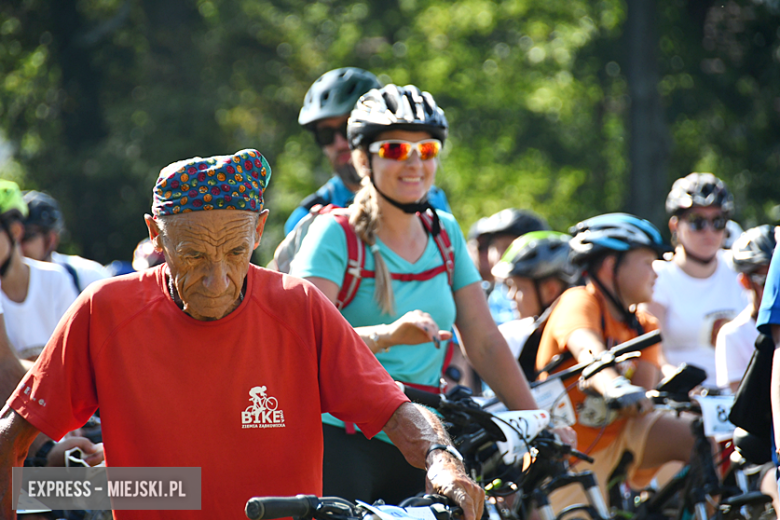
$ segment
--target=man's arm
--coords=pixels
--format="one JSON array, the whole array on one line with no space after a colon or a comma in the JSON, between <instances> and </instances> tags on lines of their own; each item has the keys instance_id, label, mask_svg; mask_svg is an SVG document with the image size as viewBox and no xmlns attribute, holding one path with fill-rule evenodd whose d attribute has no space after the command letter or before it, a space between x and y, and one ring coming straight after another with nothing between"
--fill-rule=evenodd
<instances>
[{"instance_id":1,"label":"man's arm","mask_svg":"<svg viewBox=\"0 0 780 520\"><path fill-rule=\"evenodd\" d=\"M449 437L437 417L425 408L409 403L404 403L393 414L384 429L393 443L401 451L408 462L415 467L427 469L428 491L444 495L450 498L463 509L465 520L477 520L482 517L484 505L484 491L468 477L462 464L456 457L444 450L427 451L435 444L452 445Z\"/></svg>"},{"instance_id":2,"label":"man's arm","mask_svg":"<svg viewBox=\"0 0 780 520\"><path fill-rule=\"evenodd\" d=\"M0 518L15 518L12 514L12 466L21 467L31 445L40 431L6 405L0 413L0 469L0 514Z\"/></svg>"},{"instance_id":3,"label":"man's arm","mask_svg":"<svg viewBox=\"0 0 780 520\"><path fill-rule=\"evenodd\" d=\"M4 322L4 317L0 313L0 399L4 402L8 399L13 392L24 375L26 371L17 357L7 337Z\"/></svg>"},{"instance_id":4,"label":"man's arm","mask_svg":"<svg viewBox=\"0 0 780 520\"><path fill-rule=\"evenodd\" d=\"M770 391L770 395L772 410L772 419L775 438L775 447L778 452L778 457L780 457L780 364L780 325L772 324L771 329L772 336L775 346L773 357L772 371Z\"/></svg>"}]
</instances>

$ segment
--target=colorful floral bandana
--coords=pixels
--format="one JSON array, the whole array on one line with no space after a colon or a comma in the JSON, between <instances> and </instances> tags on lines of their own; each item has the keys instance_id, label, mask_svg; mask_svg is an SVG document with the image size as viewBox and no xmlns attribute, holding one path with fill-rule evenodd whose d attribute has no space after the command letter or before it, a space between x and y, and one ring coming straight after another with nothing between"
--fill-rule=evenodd
<instances>
[{"instance_id":1,"label":"colorful floral bandana","mask_svg":"<svg viewBox=\"0 0 780 520\"><path fill-rule=\"evenodd\" d=\"M155 216L168 215L201 210L224 209L234 209L259 212L263 210L263 193L271 177L271 169L267 161L257 150L246 149L229 156L199 157L176 162L162 169L158 177L153 193L152 211Z\"/></svg>"}]
</instances>

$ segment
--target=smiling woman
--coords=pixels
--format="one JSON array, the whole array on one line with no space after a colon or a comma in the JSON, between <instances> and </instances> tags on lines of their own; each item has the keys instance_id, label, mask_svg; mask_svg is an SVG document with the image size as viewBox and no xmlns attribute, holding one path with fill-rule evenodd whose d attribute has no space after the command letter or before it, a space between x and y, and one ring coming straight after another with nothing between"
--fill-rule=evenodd
<instances>
[{"instance_id":1,"label":"smiling woman","mask_svg":"<svg viewBox=\"0 0 780 520\"><path fill-rule=\"evenodd\" d=\"M352 161L361 179L361 188L349 210L348 222L343 224L344 216L324 215L313 222L292 264L291 274L308 279L341 309L343 315L394 379L436 392L447 357L447 345L454 324L461 335L461 343L476 369L511 409L536 408L527 383L488 311L479 275L466 251L465 241L453 215L432 209L426 197L437 173L438 155L448 131L447 120L431 95L413 86L388 86L370 91L359 100L348 121L347 134L352 150ZM324 494L360 499L370 503L380 498L393 503L424 490L424 473L409 466L381 433L372 442L353 434L356 428L329 415L324 415ZM356 248L365 260L360 270L361 281L350 304L340 296L345 280L349 257L347 229L359 238Z\"/></svg>"}]
</instances>

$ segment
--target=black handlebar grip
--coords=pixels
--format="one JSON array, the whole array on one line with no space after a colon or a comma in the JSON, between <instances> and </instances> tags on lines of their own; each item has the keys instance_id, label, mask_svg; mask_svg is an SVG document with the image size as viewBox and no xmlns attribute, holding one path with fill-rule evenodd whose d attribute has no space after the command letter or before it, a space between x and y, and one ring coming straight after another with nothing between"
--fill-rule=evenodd
<instances>
[{"instance_id":1,"label":"black handlebar grip","mask_svg":"<svg viewBox=\"0 0 780 520\"><path fill-rule=\"evenodd\" d=\"M246 504L245 511L246 516L251 520L265 520L288 517L301 518L311 517L315 511L319 502L319 498L314 495L298 495L294 497L255 497L250 499Z\"/></svg>"},{"instance_id":2,"label":"black handlebar grip","mask_svg":"<svg viewBox=\"0 0 780 520\"><path fill-rule=\"evenodd\" d=\"M613 348L612 353L613 351L615 358L616 357L629 352L640 351L648 347L658 343L662 341L660 329L652 331L627 341Z\"/></svg>"},{"instance_id":3,"label":"black handlebar grip","mask_svg":"<svg viewBox=\"0 0 780 520\"><path fill-rule=\"evenodd\" d=\"M427 406L434 409L440 409L442 400L440 395L410 387L411 386L403 385L404 392L407 397L414 402Z\"/></svg>"}]
</instances>

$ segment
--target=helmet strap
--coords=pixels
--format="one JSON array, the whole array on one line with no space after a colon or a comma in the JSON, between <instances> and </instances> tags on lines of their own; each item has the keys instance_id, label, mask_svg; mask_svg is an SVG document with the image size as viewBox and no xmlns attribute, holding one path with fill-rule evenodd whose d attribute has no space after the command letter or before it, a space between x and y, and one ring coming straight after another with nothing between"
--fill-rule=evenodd
<instances>
[{"instance_id":1,"label":"helmet strap","mask_svg":"<svg viewBox=\"0 0 780 520\"><path fill-rule=\"evenodd\" d=\"M420 201L411 203L402 203L393 199L384 193L377 187L373 177L373 171L369 164L370 172L369 178L377 193L388 202L394 206L400 209L405 213L410 214L423 213L430 209L433 216L432 231L434 236L438 235L441 229L439 218L436 212L428 200L427 193Z\"/></svg>"},{"instance_id":2,"label":"helmet strap","mask_svg":"<svg viewBox=\"0 0 780 520\"><path fill-rule=\"evenodd\" d=\"M644 329L638 321L635 313L630 311L625 305L619 295L617 279L616 275L623 255L619 254L616 260L613 270L613 277L615 289L615 293L609 291L606 287L598 278L595 273L591 273L590 276L594 283L605 296L618 310L622 317L622 321L640 335L644 334Z\"/></svg>"},{"instance_id":3,"label":"helmet strap","mask_svg":"<svg viewBox=\"0 0 780 520\"><path fill-rule=\"evenodd\" d=\"M688 250L685 246L681 244L682 248L685 253L686 257L699 264L704 265L708 265L712 263L717 257L717 253L708 258L698 257L700 256L695 255Z\"/></svg>"},{"instance_id":4,"label":"helmet strap","mask_svg":"<svg viewBox=\"0 0 780 520\"><path fill-rule=\"evenodd\" d=\"M536 293L537 299L540 308L539 317L546 311L550 304L545 304L542 300L541 287L538 279L532 279L533 283L534 289Z\"/></svg>"}]
</instances>

